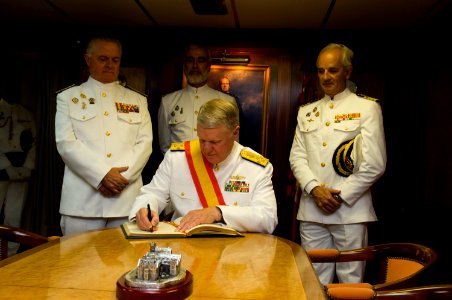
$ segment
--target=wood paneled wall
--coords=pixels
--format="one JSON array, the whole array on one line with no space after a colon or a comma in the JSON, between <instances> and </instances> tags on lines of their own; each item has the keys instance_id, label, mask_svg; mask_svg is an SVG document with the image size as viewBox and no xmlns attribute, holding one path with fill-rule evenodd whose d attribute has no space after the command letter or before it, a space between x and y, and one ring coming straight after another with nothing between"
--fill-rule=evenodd
<instances>
[{"instance_id":1,"label":"wood paneled wall","mask_svg":"<svg viewBox=\"0 0 452 300\"><path fill-rule=\"evenodd\" d=\"M386 172L374 189L374 201L379 221L370 226L369 243L379 243L397 241L424 243L438 249L440 259L425 283L450 282L452 265L450 257L452 250L447 241L447 231L451 226L449 212L452 205L449 188L452 184L450 140L452 103L451 99L452 61L444 39L437 39L435 29L418 31L366 32L315 32L293 31L287 32L293 39L283 39L281 31L248 31L243 34L221 34L195 30L183 35L187 39L165 43L160 42L162 36L167 36L168 32L142 31L130 32L123 29L124 66L144 68L147 82L146 89L155 132L157 132L157 112L161 96L181 87L182 71L181 59L182 47L192 37L205 40L214 47L249 52L251 63L270 66L270 92L267 154L274 166L274 184L278 202L279 225L274 234L292 239L293 209L293 199L285 195L290 186L288 157L293 138L304 70L312 71L318 50L329 42L342 42L350 46L355 52L354 80L359 92L382 100L388 153L388 163ZM83 65L81 44L73 41L87 39L89 32L80 32L78 37L58 34L39 35L27 32L5 37L8 42L0 49L1 58L0 66L19 70L17 79L21 88L21 102L32 107L42 107L34 90L41 91L57 85L57 81L37 84L36 78L42 78L42 68L68 63L67 68L58 78L68 84L76 80L79 68ZM144 183L149 181L162 158L155 138L154 151L144 173ZM50 214L58 216L59 187L54 187L57 191L45 209L51 210ZM37 109L38 122L44 120L43 114L49 114L47 118L53 118L51 110ZM37 231L49 226L49 219L43 218ZM55 102L54 98L45 100L48 107L54 108ZM218 37L233 36L228 42ZM47 137L48 146L53 144L52 137ZM8 77L9 73L2 71L3 79ZM45 162L52 165L59 162ZM62 176L58 173L48 176Z\"/></svg>"}]
</instances>

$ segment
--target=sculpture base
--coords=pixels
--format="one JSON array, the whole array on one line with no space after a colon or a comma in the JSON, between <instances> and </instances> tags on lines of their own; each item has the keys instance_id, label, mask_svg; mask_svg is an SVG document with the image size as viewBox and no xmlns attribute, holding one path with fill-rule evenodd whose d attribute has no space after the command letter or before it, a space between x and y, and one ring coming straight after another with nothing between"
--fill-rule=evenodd
<instances>
[{"instance_id":1,"label":"sculpture base","mask_svg":"<svg viewBox=\"0 0 452 300\"><path fill-rule=\"evenodd\" d=\"M122 300L136 300L134 299L143 300L176 300L185 299L189 297L192 293L193 289L193 277L191 273L186 270L185 277L180 281L174 284L161 287L157 288L147 288L135 287L129 286L126 282L126 277L129 272L122 275L118 280L116 286L116 293L117 299Z\"/></svg>"}]
</instances>

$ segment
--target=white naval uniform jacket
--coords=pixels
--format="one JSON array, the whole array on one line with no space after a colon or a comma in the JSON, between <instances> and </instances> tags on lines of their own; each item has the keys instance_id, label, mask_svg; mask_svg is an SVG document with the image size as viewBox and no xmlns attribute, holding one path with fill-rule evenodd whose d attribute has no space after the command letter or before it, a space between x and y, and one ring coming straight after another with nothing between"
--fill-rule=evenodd
<instances>
[{"instance_id":1,"label":"white naval uniform jacket","mask_svg":"<svg viewBox=\"0 0 452 300\"><path fill-rule=\"evenodd\" d=\"M10 167L12 164L6 156L5 153L12 152L25 152L21 145L21 135L24 131L29 130L31 134L30 139L29 149L26 149L27 153L25 156L25 160L21 166L15 166L19 169L25 168L29 170L26 174L30 175L30 170L35 168L36 145L35 141L36 137L36 127L33 115L32 113L21 105L8 103L5 99L1 98L0 101L0 170ZM21 179L21 172L18 171L16 179Z\"/></svg>"},{"instance_id":2,"label":"white naval uniform jacket","mask_svg":"<svg viewBox=\"0 0 452 300\"><path fill-rule=\"evenodd\" d=\"M65 170L61 196L60 213L66 215L88 217L123 217L128 215L134 200L142 185L141 173L148 160L152 150L152 126L146 98L138 93L124 87L117 82L107 84L103 84L90 77L85 83L65 90L57 95L57 109L55 121L55 132L57 149L65 164ZM103 178L112 167L122 167L123 165L130 168L121 174L129 180L129 185L117 196L106 198L97 190Z\"/></svg>"},{"instance_id":3,"label":"white naval uniform jacket","mask_svg":"<svg viewBox=\"0 0 452 300\"><path fill-rule=\"evenodd\" d=\"M382 114L380 105L374 101L368 100L353 93L348 88L341 93L335 96L333 100L328 96L300 108L297 117L297 125L289 159L290 165L295 177L300 184L303 191L297 216L299 220L315 222L326 224L345 224L361 222L376 221L377 219L372 202L370 188L385 171L386 163L386 149ZM357 171L348 177L343 177L337 174L333 168L332 159L335 150L340 143L351 139L360 133L362 137L362 162ZM313 198L309 193L315 186L322 185L341 190L340 195L344 201L338 210L331 214L326 214L317 207Z\"/></svg>"},{"instance_id":4,"label":"white naval uniform jacket","mask_svg":"<svg viewBox=\"0 0 452 300\"><path fill-rule=\"evenodd\" d=\"M214 89L207 85L197 88L188 85L184 88L166 95L162 99L159 109L158 116L158 129L160 149L164 154L170 147L171 143L176 142L181 142L196 139L198 138L196 130L197 126L197 117L200 107L209 100L216 99L221 99L235 101L235 98L220 91Z\"/></svg>"},{"instance_id":5,"label":"white naval uniform jacket","mask_svg":"<svg viewBox=\"0 0 452 300\"><path fill-rule=\"evenodd\" d=\"M277 210L276 199L272 183L273 165L269 162L265 167L261 165L243 158L240 153L242 149L256 153L252 150L235 142L231 153L218 167L213 169L226 205L218 205L222 212L225 223L239 231L246 232L255 232L272 233L277 225ZM133 219L137 211L149 203L152 210L161 213L171 199L174 209L173 219L186 215L189 211L203 208L193 182L186 157L185 151L175 151L171 150L166 153L163 160L150 183L143 186L130 212L129 219ZM228 191L228 186L237 181L250 188L248 192L236 192Z\"/></svg>"}]
</instances>

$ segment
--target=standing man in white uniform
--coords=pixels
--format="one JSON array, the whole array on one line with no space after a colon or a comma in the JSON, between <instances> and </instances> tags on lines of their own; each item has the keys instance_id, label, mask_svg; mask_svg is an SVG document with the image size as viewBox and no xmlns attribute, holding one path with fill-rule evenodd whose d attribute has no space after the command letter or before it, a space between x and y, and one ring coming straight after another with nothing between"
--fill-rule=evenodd
<instances>
[{"instance_id":1,"label":"standing man in white uniform","mask_svg":"<svg viewBox=\"0 0 452 300\"><path fill-rule=\"evenodd\" d=\"M246 232L259 232L272 234L277 224L277 210L276 199L272 183L273 166L268 160L250 148L241 146L236 140L239 133L239 113L237 105L233 102L222 99L213 99L202 106L197 118L197 129L198 139L179 143L173 143L170 150L166 154L151 182L143 187L132 208L129 216L130 220L136 219L138 226L144 230L158 230L159 215L171 200L175 209L173 219L183 217L177 230L183 232L199 224L208 223L222 222L239 231ZM148 218L147 204L150 208L152 217Z\"/></svg>"},{"instance_id":2,"label":"standing man in white uniform","mask_svg":"<svg viewBox=\"0 0 452 300\"><path fill-rule=\"evenodd\" d=\"M16 227L21 227L21 217L24 205L26 201L31 173L35 166L36 146L35 148L36 128L34 118L32 113L21 105L14 103L9 103L1 97L0 102L0 209L3 209L4 217L3 223L9 225ZM19 244L15 243L8 243L8 255L11 256L17 252Z\"/></svg>"},{"instance_id":3,"label":"standing man in white uniform","mask_svg":"<svg viewBox=\"0 0 452 300\"><path fill-rule=\"evenodd\" d=\"M367 222L377 221L371 198L371 187L384 173L386 166L386 152L382 112L379 103L356 95L347 88L347 79L351 77L353 52L342 44L330 44L320 51L317 61L317 72L321 88L325 94L324 98L299 108L297 126L289 159L292 170L303 191L297 216L300 221L301 244L306 250L320 248L344 250L364 247L368 244ZM362 282L365 264L360 262L331 264L313 264L322 283L327 284L332 282L336 272L339 282ZM348 142L356 137L356 148L355 160L359 157L360 162L349 160L341 164L342 155L338 155L339 152L346 154L352 152L353 142ZM360 166L353 166L354 162Z\"/></svg>"},{"instance_id":4,"label":"standing man in white uniform","mask_svg":"<svg viewBox=\"0 0 452 300\"><path fill-rule=\"evenodd\" d=\"M65 90L57 95L57 107L55 129L57 148L65 164L65 171L60 204L61 228L64 235L90 230L118 226L126 220L134 200L143 184L141 174L152 152L152 126L146 97L121 85L118 79L122 51L120 42L110 38L94 38L88 45L85 56L90 75L89 79L82 84Z\"/></svg>"},{"instance_id":5,"label":"standing man in white uniform","mask_svg":"<svg viewBox=\"0 0 452 300\"><path fill-rule=\"evenodd\" d=\"M172 142L181 142L197 138L196 125L196 120L200 107L210 99L218 98L235 101L234 97L228 95L208 86L207 81L210 74L211 60L208 48L200 45L189 45L185 51L183 70L187 80L187 86L184 88L163 96L159 109L158 116L158 125L160 149L164 153L168 150Z\"/></svg>"}]
</instances>

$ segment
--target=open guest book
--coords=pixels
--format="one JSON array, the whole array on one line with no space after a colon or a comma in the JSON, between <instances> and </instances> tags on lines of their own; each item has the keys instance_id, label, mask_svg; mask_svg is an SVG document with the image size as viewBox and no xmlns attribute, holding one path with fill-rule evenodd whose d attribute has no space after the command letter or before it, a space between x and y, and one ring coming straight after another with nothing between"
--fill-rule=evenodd
<instances>
[{"instance_id":1,"label":"open guest book","mask_svg":"<svg viewBox=\"0 0 452 300\"><path fill-rule=\"evenodd\" d=\"M244 235L236 230L222 223L202 224L195 226L186 232L177 232L175 230L179 223L180 218L173 221L161 221L158 226L158 230L152 232L139 229L135 221L124 222L121 226L121 228L124 234L127 239L140 239L163 238L181 238L195 236L221 236L242 237Z\"/></svg>"}]
</instances>

